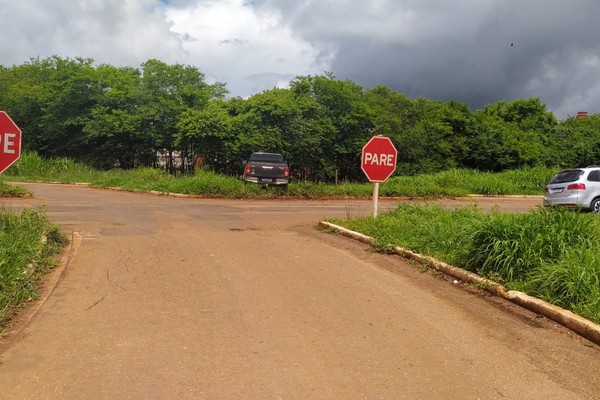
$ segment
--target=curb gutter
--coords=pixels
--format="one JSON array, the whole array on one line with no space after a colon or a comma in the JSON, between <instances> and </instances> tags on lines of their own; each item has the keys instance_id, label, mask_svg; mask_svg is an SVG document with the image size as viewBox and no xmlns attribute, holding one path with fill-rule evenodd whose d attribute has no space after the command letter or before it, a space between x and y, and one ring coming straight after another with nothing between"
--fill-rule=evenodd
<instances>
[{"instance_id":1,"label":"curb gutter","mask_svg":"<svg viewBox=\"0 0 600 400\"><path fill-rule=\"evenodd\" d=\"M491 293L514 303L524 308L544 316L564 326L572 331L600 346L600 325L562 308L518 291L509 290L502 285L460 268L455 267L430 257L419 254L399 247L394 247L394 253L404 258L413 260L421 264L428 265L445 274L468 283L474 284ZM320 221L319 226L335 231L342 235L370 245L374 243L373 238L365 235L325 221Z\"/></svg>"},{"instance_id":2,"label":"curb gutter","mask_svg":"<svg viewBox=\"0 0 600 400\"><path fill-rule=\"evenodd\" d=\"M56 267L47 273L43 281L39 297L32 307L26 308L22 315L17 318L17 323L11 330L7 329L3 336L11 336L18 335L27 327L29 323L38 313L41 308L49 299L54 292L59 282L65 273L65 271L70 265L76 255L83 238L82 234L78 232L72 232L69 242L59 259Z\"/></svg>"}]
</instances>

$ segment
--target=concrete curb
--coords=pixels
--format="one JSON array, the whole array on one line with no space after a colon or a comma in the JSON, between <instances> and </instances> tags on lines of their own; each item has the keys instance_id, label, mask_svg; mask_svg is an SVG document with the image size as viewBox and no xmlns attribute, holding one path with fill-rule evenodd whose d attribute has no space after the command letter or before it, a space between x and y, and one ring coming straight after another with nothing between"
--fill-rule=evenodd
<instances>
[{"instance_id":1,"label":"concrete curb","mask_svg":"<svg viewBox=\"0 0 600 400\"><path fill-rule=\"evenodd\" d=\"M394 253L408 259L413 260L421 264L428 265L445 274L468 283L472 283L485 290L529 310L544 316L564 326L572 331L596 344L600 345L600 325L562 308L521 292L509 290L502 285L460 268L455 267L428 256L424 256L400 247L394 247ZM322 220L319 224L323 228L331 229L342 235L370 245L374 243L373 238Z\"/></svg>"}]
</instances>

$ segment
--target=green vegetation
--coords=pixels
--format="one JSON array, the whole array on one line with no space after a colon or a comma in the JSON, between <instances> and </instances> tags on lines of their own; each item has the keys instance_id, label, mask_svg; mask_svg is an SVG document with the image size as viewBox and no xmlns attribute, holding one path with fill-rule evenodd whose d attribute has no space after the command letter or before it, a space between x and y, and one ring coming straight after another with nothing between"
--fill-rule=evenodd
<instances>
[{"instance_id":1,"label":"green vegetation","mask_svg":"<svg viewBox=\"0 0 600 400\"><path fill-rule=\"evenodd\" d=\"M372 236L380 250L386 251L395 245L437 258L446 262L475 272L502 283L511 289L520 290L575 312L600 324L600 222L596 215L556 209L539 209L526 214L485 213L475 207L448 210L440 207L400 206L396 211L381 215L378 219L368 218L354 219L334 222L350 229Z\"/></svg>"},{"instance_id":2,"label":"green vegetation","mask_svg":"<svg viewBox=\"0 0 600 400\"><path fill-rule=\"evenodd\" d=\"M9 67L0 66L0 108L8 112L23 132L23 148L50 159L61 160L65 157L104 170L159 166L169 173L194 175L196 166L233 178L241 173L243 161L254 151L280 152L289 163L296 182L365 182L359 166L361 148L372 135L390 136L399 151L397 176L456 170L504 171L540 167L573 167L597 163L600 158L600 114L580 120L571 118L559 122L539 99L521 99L490 104L475 112L459 101L442 102L423 98L411 99L384 86L367 89L351 81L338 79L331 73L314 76L299 76L291 80L289 89L272 89L247 98L226 98L227 91L223 83L207 84L203 73L194 67L148 60L138 68L97 65L90 59L67 59L55 56ZM491 192L487 181L481 180L478 191ZM415 193L433 191L422 184L414 188Z\"/></svg>"},{"instance_id":3,"label":"green vegetation","mask_svg":"<svg viewBox=\"0 0 600 400\"><path fill-rule=\"evenodd\" d=\"M470 194L489 195L542 195L545 186L556 172L554 168L536 167L495 173L463 169L452 169L430 174L420 174L411 176L397 177L392 178L381 187L381 195L387 196L433 197L448 196L465 196Z\"/></svg>"},{"instance_id":4,"label":"green vegetation","mask_svg":"<svg viewBox=\"0 0 600 400\"><path fill-rule=\"evenodd\" d=\"M4 181L0 180L0 197L22 197L30 194L29 193L28 191L22 188L15 186L7 184Z\"/></svg>"},{"instance_id":5,"label":"green vegetation","mask_svg":"<svg viewBox=\"0 0 600 400\"><path fill-rule=\"evenodd\" d=\"M207 84L203 73L193 67L148 60L138 68L95 65L92 59L67 59L55 56L8 67L0 65L0 108L8 112L23 132L23 157L3 175L3 180L26 181L86 182L95 186L192 194L210 197L246 198L250 196L367 197L373 192L359 168L361 148L373 134L391 137L399 152L396 175L380 187L380 196L436 197L445 196L525 194L539 195L557 168L592 165L600 161L600 115L560 121L536 98L490 104L475 112L459 101L442 102L423 98L411 99L382 85L367 89L351 81L338 79L332 74L295 77L287 89L272 89L247 98L228 98L224 83ZM509 216L466 209L450 212L434 208L405 208L376 220L348 221L378 238L380 244L396 243L488 275L599 320L597 224L590 216L574 213L566 215L542 212L524 216ZM291 166L292 181L287 191L241 183L242 162L253 151L281 152ZM34 244L41 234L36 224L23 227L33 237L24 241ZM19 195L19 190L0 182L0 195ZM6 218L35 220L28 212L12 216L4 211ZM18 261L15 277L20 279L24 261ZM0 260L3 269L14 263L3 256ZM29 294L6 296L25 299Z\"/></svg>"},{"instance_id":6,"label":"green vegetation","mask_svg":"<svg viewBox=\"0 0 600 400\"><path fill-rule=\"evenodd\" d=\"M40 157L36 152L24 151L18 161L3 174L5 180L24 181L38 181L49 182L72 183L87 183L95 181L102 175L99 171L84 164L64 157L60 157L48 159Z\"/></svg>"},{"instance_id":7,"label":"green vegetation","mask_svg":"<svg viewBox=\"0 0 600 400\"><path fill-rule=\"evenodd\" d=\"M133 170L118 170L110 171L100 175L96 180L92 182L95 186L104 187L117 187L133 191L158 191L168 193L177 193L195 195L207 197L239 198L250 197L260 194L261 188L257 185L245 185L238 179L207 171L199 171L194 175L187 175L176 177L156 168L141 168ZM276 194L276 190L263 190L263 196L270 197Z\"/></svg>"},{"instance_id":8,"label":"green vegetation","mask_svg":"<svg viewBox=\"0 0 600 400\"><path fill-rule=\"evenodd\" d=\"M7 322L20 305L32 298L36 298L38 279L46 272L55 265L54 255L58 253L64 244L66 239L55 226L48 221L43 210L27 210L16 212L0 209L0 326Z\"/></svg>"},{"instance_id":9,"label":"green vegetation","mask_svg":"<svg viewBox=\"0 0 600 400\"><path fill-rule=\"evenodd\" d=\"M63 158L47 160L32 152L25 152L19 161L6 172L6 178L19 181L45 181L69 183L88 183L101 187L117 187L134 191L155 191L189 194L211 197L240 198L259 196L263 197L292 196L308 198L331 197L368 197L372 195L372 185L368 183L353 183L344 181L337 185L331 184L304 182L292 182L287 191L275 188L264 189L257 185L245 184L238 178L200 169L194 174L187 174L175 176L157 168L145 167L128 170L99 171L77 162ZM454 169L435 173L391 178L388 182L380 185L380 195L391 197L423 197L464 196L471 194L492 195L518 194L525 195L541 195L544 187L556 170L540 167L495 173Z\"/></svg>"}]
</instances>

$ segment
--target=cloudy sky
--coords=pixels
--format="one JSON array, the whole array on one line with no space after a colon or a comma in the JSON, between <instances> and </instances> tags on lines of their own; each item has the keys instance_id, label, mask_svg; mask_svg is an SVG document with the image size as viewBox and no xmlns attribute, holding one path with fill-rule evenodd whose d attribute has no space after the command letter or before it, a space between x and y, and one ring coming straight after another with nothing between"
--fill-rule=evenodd
<instances>
[{"instance_id":1,"label":"cloudy sky","mask_svg":"<svg viewBox=\"0 0 600 400\"><path fill-rule=\"evenodd\" d=\"M274 87L285 87L292 77L332 71L339 79L349 79L367 88L382 84L414 98L422 96L438 100L456 99L467 103L474 109L502 100L538 97L561 119L581 111L600 114L600 2L596 0L217 0L0 0L0 64L7 66L24 63L32 58L52 56L93 58L96 63L138 66L149 58L195 66L205 74L209 82L224 81L232 95L244 97Z\"/></svg>"}]
</instances>

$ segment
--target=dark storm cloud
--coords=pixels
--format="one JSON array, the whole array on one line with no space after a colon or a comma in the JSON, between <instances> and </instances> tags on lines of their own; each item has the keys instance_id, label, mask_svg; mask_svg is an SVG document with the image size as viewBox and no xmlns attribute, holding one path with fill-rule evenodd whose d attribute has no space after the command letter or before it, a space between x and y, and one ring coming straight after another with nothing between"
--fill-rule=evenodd
<instances>
[{"instance_id":1,"label":"dark storm cloud","mask_svg":"<svg viewBox=\"0 0 600 400\"><path fill-rule=\"evenodd\" d=\"M519 98L539 97L560 117L576 114L579 109L600 114L600 85L597 78L600 74L600 23L600 3L595 0L560 1L556 0L503 0L411 1L407 0L387 1L324 0L296 2L265 0L257 4L264 9L278 8L284 21L292 26L296 34L318 47L329 51L331 69L339 78L350 79L366 87L383 84L413 97L423 96L443 100L455 99L466 102L473 108L479 108L488 103Z\"/></svg>"},{"instance_id":2,"label":"dark storm cloud","mask_svg":"<svg viewBox=\"0 0 600 400\"><path fill-rule=\"evenodd\" d=\"M423 96L440 100L456 99L467 103L474 109L502 100L538 97L560 118L582 111L600 114L600 22L600 2L595 0L244 0L47 0L0 0L0 65L24 63L31 58L58 55L64 57L90 57L100 63L137 66L149 58L194 65L214 80L226 82L232 94L245 97L274 86L285 87L285 77L333 71L339 78L352 80L368 88L382 84L413 97Z\"/></svg>"}]
</instances>

